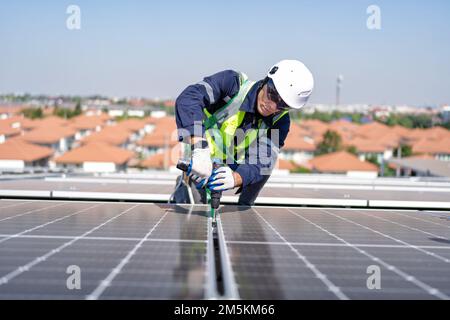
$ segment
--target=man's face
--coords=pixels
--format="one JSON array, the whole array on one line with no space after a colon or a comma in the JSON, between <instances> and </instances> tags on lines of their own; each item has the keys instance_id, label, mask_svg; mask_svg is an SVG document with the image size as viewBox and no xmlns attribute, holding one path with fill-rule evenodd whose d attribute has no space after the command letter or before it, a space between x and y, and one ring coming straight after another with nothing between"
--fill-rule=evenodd
<instances>
[{"instance_id":1,"label":"man's face","mask_svg":"<svg viewBox=\"0 0 450 320\"><path fill-rule=\"evenodd\" d=\"M280 111L277 108L277 104L269 99L267 93L267 84L265 84L258 94L257 105L257 109L258 113L264 117L266 117L274 114Z\"/></svg>"}]
</instances>

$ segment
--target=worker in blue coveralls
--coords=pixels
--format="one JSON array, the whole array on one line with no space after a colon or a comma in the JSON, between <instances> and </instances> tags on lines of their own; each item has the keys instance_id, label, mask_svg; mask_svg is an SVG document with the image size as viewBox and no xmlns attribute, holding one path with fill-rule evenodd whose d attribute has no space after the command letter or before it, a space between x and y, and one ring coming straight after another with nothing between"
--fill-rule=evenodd
<instances>
[{"instance_id":1,"label":"worker in blue coveralls","mask_svg":"<svg viewBox=\"0 0 450 320\"><path fill-rule=\"evenodd\" d=\"M244 206L252 206L275 166L280 148L282 148L289 131L290 124L289 109L301 109L308 101L314 86L314 79L308 68L298 60L283 60L273 66L263 80L251 82L244 73L231 70L222 71L186 88L177 98L175 107L179 141L191 145L191 156L189 170L183 179L190 185L195 203L206 203L206 188L215 191L223 191L237 188L240 195L238 204ZM187 188L178 182L173 199L175 203L189 203ZM221 162L220 167L212 164L216 162Z\"/></svg>"}]
</instances>

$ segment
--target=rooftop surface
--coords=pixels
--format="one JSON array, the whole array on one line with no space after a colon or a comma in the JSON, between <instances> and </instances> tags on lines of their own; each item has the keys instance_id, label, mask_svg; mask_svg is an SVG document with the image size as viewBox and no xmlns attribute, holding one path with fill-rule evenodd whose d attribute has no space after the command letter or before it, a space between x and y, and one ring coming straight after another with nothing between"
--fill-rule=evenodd
<instances>
[{"instance_id":1,"label":"rooftop surface","mask_svg":"<svg viewBox=\"0 0 450 320\"><path fill-rule=\"evenodd\" d=\"M429 211L355 210L346 209L262 207L246 208L231 206L221 206L217 225L223 290L219 290L212 249L211 219L207 217L207 207L129 203L0 200L0 299L203 299L217 298L246 299L450 299L450 242L448 238L450 223L449 212ZM81 289L71 291L68 286L68 270L81 270ZM381 286L378 290L368 285L369 270L376 270L381 277Z\"/></svg>"},{"instance_id":2,"label":"rooftop surface","mask_svg":"<svg viewBox=\"0 0 450 320\"><path fill-rule=\"evenodd\" d=\"M450 204L447 199L450 192L450 181L442 179L355 179L329 175L303 175L272 176L254 208L233 205L237 199L231 191L225 194L215 223L211 217L208 206L166 204L174 187L176 173L149 173L64 176L7 176L0 178L0 299L316 299L450 299ZM75 290L72 276L78 273L80 288Z\"/></svg>"}]
</instances>

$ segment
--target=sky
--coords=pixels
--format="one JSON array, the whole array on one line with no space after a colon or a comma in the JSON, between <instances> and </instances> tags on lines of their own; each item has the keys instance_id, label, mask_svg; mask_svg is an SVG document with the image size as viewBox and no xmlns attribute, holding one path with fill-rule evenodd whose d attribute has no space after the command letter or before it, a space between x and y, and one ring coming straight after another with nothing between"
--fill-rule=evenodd
<instances>
[{"instance_id":1,"label":"sky","mask_svg":"<svg viewBox=\"0 0 450 320\"><path fill-rule=\"evenodd\" d=\"M335 82L339 73L344 76L341 103L432 105L450 104L450 0L419 1L415 0L343 0L243 1L169 0L161 1L115 0L47 0L33 1L0 1L0 93L25 92L34 94L103 95L123 97L175 98L187 85L200 81L203 77L227 69L239 70L248 74L251 79L258 80L264 77L271 66L281 59L299 59L312 70L315 80L315 87L311 103L333 103L335 99ZM69 30L65 24L70 15L66 13L68 5L77 5L81 10L81 30ZM381 30L367 29L367 7L376 4L381 12Z\"/></svg>"}]
</instances>

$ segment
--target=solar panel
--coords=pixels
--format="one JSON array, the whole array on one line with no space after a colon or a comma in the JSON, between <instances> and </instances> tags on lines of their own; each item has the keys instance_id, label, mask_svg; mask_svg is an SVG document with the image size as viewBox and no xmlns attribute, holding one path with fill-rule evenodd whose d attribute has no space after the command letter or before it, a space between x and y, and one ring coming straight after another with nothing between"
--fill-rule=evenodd
<instances>
[{"instance_id":1,"label":"solar panel","mask_svg":"<svg viewBox=\"0 0 450 320\"><path fill-rule=\"evenodd\" d=\"M0 201L0 299L118 299L199 299L207 297L211 270L206 266L211 265L208 246L208 231L211 222L206 217L204 207L189 207L146 204L125 204L46 202L24 202ZM69 289L67 282L74 266L80 270L81 289Z\"/></svg>"},{"instance_id":2,"label":"solar panel","mask_svg":"<svg viewBox=\"0 0 450 320\"><path fill-rule=\"evenodd\" d=\"M220 218L235 283L240 298L247 299L450 299L450 221L443 219L446 213L406 212L371 210L284 208L255 208L244 210L228 207ZM378 284L372 276L379 275L380 288L370 286Z\"/></svg>"},{"instance_id":3,"label":"solar panel","mask_svg":"<svg viewBox=\"0 0 450 320\"><path fill-rule=\"evenodd\" d=\"M159 204L46 201L28 200L0 200L0 299L199 299L208 298L283 299L450 299L450 214L442 211L425 211L266 207L246 208L226 205L221 207L217 224L218 248L213 245L212 220L207 217L207 207ZM70 287L78 269L80 288Z\"/></svg>"}]
</instances>

